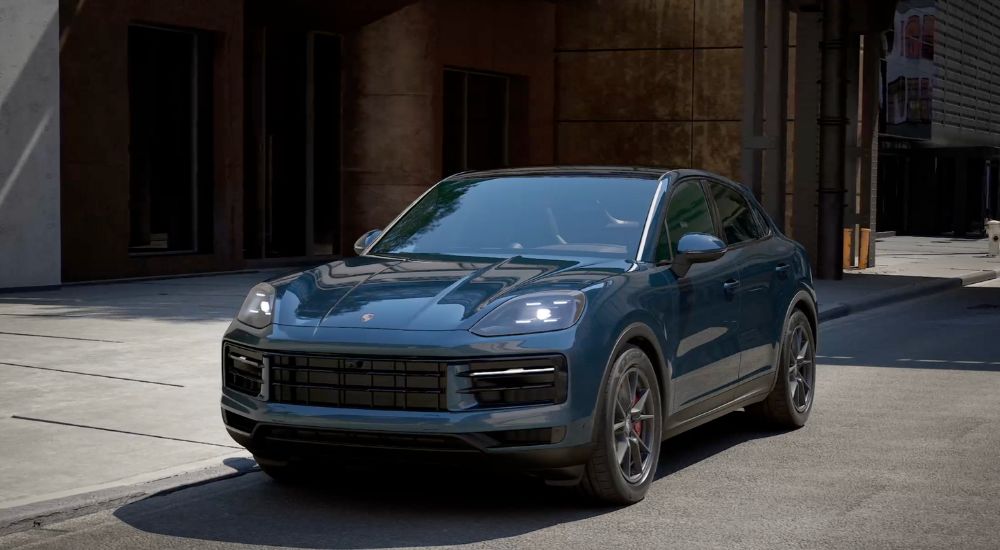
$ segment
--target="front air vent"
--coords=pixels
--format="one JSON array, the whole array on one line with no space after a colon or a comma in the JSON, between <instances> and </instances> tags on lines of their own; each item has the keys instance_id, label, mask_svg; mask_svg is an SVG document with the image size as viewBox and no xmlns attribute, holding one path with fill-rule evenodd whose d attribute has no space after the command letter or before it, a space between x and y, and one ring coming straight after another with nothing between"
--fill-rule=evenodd
<instances>
[{"instance_id":1,"label":"front air vent","mask_svg":"<svg viewBox=\"0 0 1000 550\"><path fill-rule=\"evenodd\" d=\"M458 374L463 384L457 390L458 394L472 399L474 407L483 408L528 405L555 404L565 402L567 394L567 379L565 359L561 356L546 356L544 357L477 361L469 363L467 370ZM466 406L470 405L466 399Z\"/></svg>"},{"instance_id":2,"label":"front air vent","mask_svg":"<svg viewBox=\"0 0 1000 550\"><path fill-rule=\"evenodd\" d=\"M263 381L263 371L264 365L263 356L260 352L246 348L226 344L223 348L223 373L225 387L255 397L260 395Z\"/></svg>"}]
</instances>

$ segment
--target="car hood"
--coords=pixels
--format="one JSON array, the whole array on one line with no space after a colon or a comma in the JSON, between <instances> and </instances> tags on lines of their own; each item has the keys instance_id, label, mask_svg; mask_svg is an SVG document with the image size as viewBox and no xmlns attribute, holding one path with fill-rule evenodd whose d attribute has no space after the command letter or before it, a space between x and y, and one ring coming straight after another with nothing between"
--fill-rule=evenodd
<instances>
[{"instance_id":1,"label":"car hood","mask_svg":"<svg viewBox=\"0 0 1000 550\"><path fill-rule=\"evenodd\" d=\"M490 309L491 305L513 295L546 290L578 290L628 269L634 264L623 260L604 260L542 259L517 256L512 258L460 258L409 260L357 257L331 263L273 282L276 289L274 323L283 325L326 327L421 330L449 330L469 328Z\"/></svg>"}]
</instances>

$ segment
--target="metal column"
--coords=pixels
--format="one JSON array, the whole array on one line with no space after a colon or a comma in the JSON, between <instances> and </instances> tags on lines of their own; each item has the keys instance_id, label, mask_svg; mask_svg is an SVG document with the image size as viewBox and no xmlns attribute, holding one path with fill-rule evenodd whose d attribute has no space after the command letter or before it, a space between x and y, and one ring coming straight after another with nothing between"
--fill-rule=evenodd
<instances>
[{"instance_id":1,"label":"metal column","mask_svg":"<svg viewBox=\"0 0 1000 550\"><path fill-rule=\"evenodd\" d=\"M767 23L767 48L766 53L767 77L765 87L766 106L765 117L766 150L764 172L765 176L760 197L764 208L783 229L787 225L785 215L787 147L788 55L789 16L787 0L768 0Z\"/></svg>"},{"instance_id":2,"label":"metal column","mask_svg":"<svg viewBox=\"0 0 1000 550\"><path fill-rule=\"evenodd\" d=\"M754 195L760 200L762 194L762 153L759 141L763 138L763 106L764 38L765 4L764 0L744 0L743 35L743 77L745 85L743 99L741 177L743 184L753 190Z\"/></svg>"},{"instance_id":3,"label":"metal column","mask_svg":"<svg viewBox=\"0 0 1000 550\"><path fill-rule=\"evenodd\" d=\"M845 184L846 106L847 95L846 78L846 59L848 16L847 2L828 1L824 3L822 53L821 110L819 122L821 128L820 145L819 234L819 253L816 264L817 276L822 279L843 279L842 255L845 196Z\"/></svg>"}]
</instances>

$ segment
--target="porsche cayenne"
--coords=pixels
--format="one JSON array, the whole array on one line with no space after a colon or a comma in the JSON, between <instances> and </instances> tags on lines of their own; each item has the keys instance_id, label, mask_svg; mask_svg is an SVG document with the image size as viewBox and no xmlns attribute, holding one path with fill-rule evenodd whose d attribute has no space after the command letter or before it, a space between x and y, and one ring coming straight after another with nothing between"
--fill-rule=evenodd
<instances>
[{"instance_id":1,"label":"porsche cayenne","mask_svg":"<svg viewBox=\"0 0 1000 550\"><path fill-rule=\"evenodd\" d=\"M555 167L461 173L433 186L384 229L367 232L355 245L357 255L263 283L252 289L224 337L222 348L222 412L229 434L254 455L263 471L278 479L295 478L304 464L363 459L387 460L418 471L420 462L468 461L482 466L520 469L555 483L574 484L599 501L627 504L643 499L655 475L662 440L743 407L771 424L794 428L806 423L814 399L817 310L810 268L802 246L785 237L744 187L705 171L633 168Z\"/></svg>"}]
</instances>

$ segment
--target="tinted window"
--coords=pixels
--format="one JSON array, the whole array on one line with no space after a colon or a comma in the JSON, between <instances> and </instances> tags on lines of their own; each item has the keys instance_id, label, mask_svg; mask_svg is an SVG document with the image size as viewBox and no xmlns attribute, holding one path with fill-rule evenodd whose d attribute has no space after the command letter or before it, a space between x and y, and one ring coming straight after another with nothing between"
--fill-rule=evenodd
<instances>
[{"instance_id":1,"label":"tinted window","mask_svg":"<svg viewBox=\"0 0 1000 550\"><path fill-rule=\"evenodd\" d=\"M657 256L658 260L670 258L677 254L677 250L680 239L687 233L703 233L711 235L716 234L708 202L699 184L693 181L680 182L670 196L665 223L661 229L661 236L658 243Z\"/></svg>"},{"instance_id":2,"label":"tinted window","mask_svg":"<svg viewBox=\"0 0 1000 550\"><path fill-rule=\"evenodd\" d=\"M727 186L713 182L710 184L727 244L735 244L755 240L763 236L763 232L748 202L741 193Z\"/></svg>"},{"instance_id":3,"label":"tinted window","mask_svg":"<svg viewBox=\"0 0 1000 550\"><path fill-rule=\"evenodd\" d=\"M545 256L553 255L634 258L652 199L658 184L656 180L607 177L530 176L446 181L437 185L385 234L371 251L375 254L413 255L423 254L515 256L533 254Z\"/></svg>"}]
</instances>

